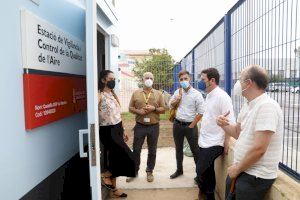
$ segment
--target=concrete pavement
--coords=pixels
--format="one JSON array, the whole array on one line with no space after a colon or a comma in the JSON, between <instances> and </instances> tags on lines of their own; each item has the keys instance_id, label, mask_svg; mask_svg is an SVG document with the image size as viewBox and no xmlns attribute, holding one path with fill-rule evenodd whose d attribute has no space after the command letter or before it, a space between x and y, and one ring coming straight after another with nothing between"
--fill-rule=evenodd
<instances>
[{"instance_id":1,"label":"concrete pavement","mask_svg":"<svg viewBox=\"0 0 300 200\"><path fill-rule=\"evenodd\" d=\"M170 199L175 200L192 200L197 199L198 189L193 180L196 175L195 170L195 164L193 158L184 156L183 167L184 165L184 175L181 176L175 179L170 179L169 177L176 169L175 148L158 148L157 153L156 166L154 172L154 181L151 183L147 182L145 168L146 170L147 149L142 149L141 160L141 164L139 174L139 176L129 183L126 182L126 178L122 177L118 178L118 187L123 189L128 195L127 199L134 200L166 200Z\"/></svg>"}]
</instances>

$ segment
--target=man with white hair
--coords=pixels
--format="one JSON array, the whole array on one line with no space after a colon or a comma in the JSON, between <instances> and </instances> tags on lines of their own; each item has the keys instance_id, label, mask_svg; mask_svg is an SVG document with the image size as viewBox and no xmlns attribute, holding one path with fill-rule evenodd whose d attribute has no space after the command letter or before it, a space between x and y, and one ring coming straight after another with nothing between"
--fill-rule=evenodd
<instances>
[{"instance_id":1,"label":"man with white hair","mask_svg":"<svg viewBox=\"0 0 300 200\"><path fill-rule=\"evenodd\" d=\"M152 88L154 77L151 72L147 72L143 74L143 79L144 87L141 89L139 89L133 93L129 106L129 111L136 115L136 124L134 128L133 152L135 156L136 162L136 175L139 169L140 163L140 156L145 137L147 137L148 155L146 173L147 171L147 181L151 183L154 179L153 172L155 166L156 158L156 153L157 145L159 134L159 115L165 112L164 105L164 101L163 96L161 92ZM132 180L132 178L128 178L127 181L128 182Z\"/></svg>"}]
</instances>

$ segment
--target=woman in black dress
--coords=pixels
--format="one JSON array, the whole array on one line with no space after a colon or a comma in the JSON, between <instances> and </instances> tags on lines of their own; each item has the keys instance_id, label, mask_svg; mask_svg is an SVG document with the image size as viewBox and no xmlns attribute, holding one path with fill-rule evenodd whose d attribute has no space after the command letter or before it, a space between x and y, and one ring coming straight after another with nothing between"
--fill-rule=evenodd
<instances>
[{"instance_id":1,"label":"woman in black dress","mask_svg":"<svg viewBox=\"0 0 300 200\"><path fill-rule=\"evenodd\" d=\"M122 124L121 115L121 108L119 100L113 90L115 86L115 78L113 72L108 70L103 70L100 74L98 85L99 91L98 100L99 98L98 112L99 110L99 125L100 127L99 132L100 140L102 144L102 164L101 162L102 170L102 184L112 190L111 196L116 197L127 197L127 195L120 190L116 188L116 177L121 176L131 177L135 177L135 162L133 154L129 147L127 146L126 142L128 138L127 134L124 134L124 129Z\"/></svg>"}]
</instances>

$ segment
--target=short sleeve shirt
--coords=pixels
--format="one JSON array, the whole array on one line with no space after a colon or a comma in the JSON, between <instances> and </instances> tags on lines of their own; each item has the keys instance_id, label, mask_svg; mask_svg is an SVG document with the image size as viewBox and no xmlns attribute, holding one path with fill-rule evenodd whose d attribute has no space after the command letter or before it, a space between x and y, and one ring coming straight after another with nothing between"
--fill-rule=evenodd
<instances>
[{"instance_id":1,"label":"short sleeve shirt","mask_svg":"<svg viewBox=\"0 0 300 200\"><path fill-rule=\"evenodd\" d=\"M99 96L100 101L98 106L99 120L99 124L100 126L104 126L115 125L121 122L121 108L119 104L115 98L112 93L102 92Z\"/></svg>"},{"instance_id":2,"label":"short sleeve shirt","mask_svg":"<svg viewBox=\"0 0 300 200\"><path fill-rule=\"evenodd\" d=\"M216 120L219 115L222 115L230 111L230 113L228 116L230 123L235 123L235 119L233 109L232 101L229 95L225 91L218 87L213 90L207 94L204 105L204 113L202 118L201 123L200 133L198 141L200 147L204 148L208 148L214 146L224 146L225 134L224 130L219 126L217 125Z\"/></svg>"},{"instance_id":3,"label":"short sleeve shirt","mask_svg":"<svg viewBox=\"0 0 300 200\"><path fill-rule=\"evenodd\" d=\"M234 162L241 162L244 158L246 154L253 145L254 137L257 131L271 131L273 132L271 140L266 152L258 161L245 171L247 173L254 176L266 179L273 179L277 177L278 164L281 158L283 131L283 114L281 109L279 105L276 101L272 99L266 94L262 94L262 95L244 105L241 110L238 117L237 122L241 124L241 130L240 135L235 145L234 158Z\"/></svg>"},{"instance_id":4,"label":"short sleeve shirt","mask_svg":"<svg viewBox=\"0 0 300 200\"><path fill-rule=\"evenodd\" d=\"M145 93L143 89L139 89L133 93L130 102L129 107L133 107L137 109L140 109L144 107L148 104L149 105L151 105L157 108L160 107L164 107L164 99L162 94L163 93L159 91L154 89L151 90L147 104L146 103L146 99L147 101L148 94ZM151 112L146 115L142 116L136 114L136 121L139 123L147 125L150 125L159 123L159 113L153 112ZM150 122L146 122L145 123L144 118L150 118Z\"/></svg>"}]
</instances>

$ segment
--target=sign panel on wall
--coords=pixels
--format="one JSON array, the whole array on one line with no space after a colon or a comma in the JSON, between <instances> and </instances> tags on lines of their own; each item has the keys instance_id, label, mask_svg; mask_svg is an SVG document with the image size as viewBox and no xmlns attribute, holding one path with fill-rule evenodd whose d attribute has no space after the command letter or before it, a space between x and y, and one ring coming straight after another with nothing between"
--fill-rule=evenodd
<instances>
[{"instance_id":1,"label":"sign panel on wall","mask_svg":"<svg viewBox=\"0 0 300 200\"><path fill-rule=\"evenodd\" d=\"M25 97L24 101L25 107L25 123L28 130L38 127L71 115L77 113L81 112L86 110L86 89L85 78L77 77L58 76L54 76L34 74L24 74L23 81L25 93Z\"/></svg>"},{"instance_id":2,"label":"sign panel on wall","mask_svg":"<svg viewBox=\"0 0 300 200\"><path fill-rule=\"evenodd\" d=\"M22 23L22 48L24 73L23 77L24 95L25 119L26 129L29 130L52 122L82 111L86 111L86 105L85 52L85 43L70 34L63 31L46 21L27 11L21 11Z\"/></svg>"},{"instance_id":3,"label":"sign panel on wall","mask_svg":"<svg viewBox=\"0 0 300 200\"><path fill-rule=\"evenodd\" d=\"M84 43L80 40L69 34L61 30L55 26L40 18L27 11L22 11L22 41L23 67L27 68L57 72L68 73L72 74L85 75L85 47Z\"/></svg>"}]
</instances>

